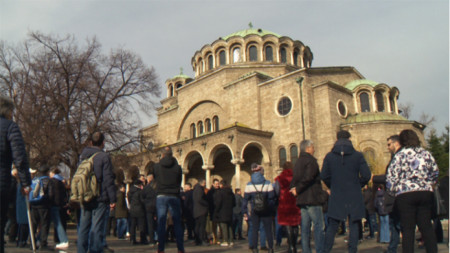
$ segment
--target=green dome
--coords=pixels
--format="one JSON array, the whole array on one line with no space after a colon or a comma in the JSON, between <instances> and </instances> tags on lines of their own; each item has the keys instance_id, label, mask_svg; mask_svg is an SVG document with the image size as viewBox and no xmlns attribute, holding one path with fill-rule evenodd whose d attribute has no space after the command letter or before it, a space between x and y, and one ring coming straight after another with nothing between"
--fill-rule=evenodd
<instances>
[{"instance_id":1,"label":"green dome","mask_svg":"<svg viewBox=\"0 0 450 253\"><path fill-rule=\"evenodd\" d=\"M354 90L357 86L365 84L373 87L377 86L380 83L371 80L363 79L357 79L359 80L354 80L346 84L345 87L346 88L350 90Z\"/></svg>"},{"instance_id":2,"label":"green dome","mask_svg":"<svg viewBox=\"0 0 450 253\"><path fill-rule=\"evenodd\" d=\"M391 113L379 112L368 112L366 113L362 113L348 116L345 121L345 124L366 123L373 122L377 122L396 121L407 121L409 120L400 115Z\"/></svg>"},{"instance_id":3,"label":"green dome","mask_svg":"<svg viewBox=\"0 0 450 253\"><path fill-rule=\"evenodd\" d=\"M281 36L273 32L261 29L255 29L251 27L249 29L241 30L223 37L221 38L225 41L232 37L236 36L245 37L248 35L260 35L258 36L272 35L278 38L282 37Z\"/></svg>"}]
</instances>

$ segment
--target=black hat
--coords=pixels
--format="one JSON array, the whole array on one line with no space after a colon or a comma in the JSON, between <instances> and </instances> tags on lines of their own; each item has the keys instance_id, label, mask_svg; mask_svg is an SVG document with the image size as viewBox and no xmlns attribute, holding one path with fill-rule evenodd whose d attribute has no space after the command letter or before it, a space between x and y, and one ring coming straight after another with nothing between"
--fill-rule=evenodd
<instances>
[{"instance_id":1,"label":"black hat","mask_svg":"<svg viewBox=\"0 0 450 253\"><path fill-rule=\"evenodd\" d=\"M337 139L348 139L352 136L351 135L348 131L344 130L340 130L337 134Z\"/></svg>"}]
</instances>

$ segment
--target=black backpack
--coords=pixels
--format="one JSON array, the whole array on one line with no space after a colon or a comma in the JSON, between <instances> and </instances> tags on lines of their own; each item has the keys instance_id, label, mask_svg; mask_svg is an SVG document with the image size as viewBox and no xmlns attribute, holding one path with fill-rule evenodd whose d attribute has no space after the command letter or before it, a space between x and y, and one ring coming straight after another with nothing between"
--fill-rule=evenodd
<instances>
[{"instance_id":1,"label":"black backpack","mask_svg":"<svg viewBox=\"0 0 450 253\"><path fill-rule=\"evenodd\" d=\"M258 191L256 187L252 181L252 183L256 192L254 196L253 203L253 210L255 214L260 215L264 215L268 213L268 201L266 197L263 192L263 187L264 189L265 181L262 186L261 191Z\"/></svg>"},{"instance_id":2,"label":"black backpack","mask_svg":"<svg viewBox=\"0 0 450 253\"><path fill-rule=\"evenodd\" d=\"M49 198L52 205L52 206L63 207L68 203L68 197L67 192L65 186L63 182L55 178L51 178L49 182L49 186L48 191Z\"/></svg>"}]
</instances>

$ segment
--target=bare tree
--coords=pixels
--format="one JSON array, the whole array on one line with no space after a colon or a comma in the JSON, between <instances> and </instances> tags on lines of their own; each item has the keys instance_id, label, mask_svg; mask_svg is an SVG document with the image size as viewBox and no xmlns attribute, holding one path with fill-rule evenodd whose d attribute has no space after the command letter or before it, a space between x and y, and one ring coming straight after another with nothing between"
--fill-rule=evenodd
<instances>
[{"instance_id":1,"label":"bare tree","mask_svg":"<svg viewBox=\"0 0 450 253\"><path fill-rule=\"evenodd\" d=\"M15 118L21 126L30 156L32 164L48 163L53 164L65 163L74 172L85 141L90 133L101 130L108 136L108 149L119 150L138 141L137 131L140 126L140 121L136 116L138 108L149 113L155 106L160 90L154 70L146 66L137 54L121 48L113 50L107 55L101 53L101 45L95 38L87 39L86 44L80 46L73 36L57 37L31 31L28 39L20 46L14 47L0 41L0 86L2 91L13 98L17 108Z\"/></svg>"},{"instance_id":2,"label":"bare tree","mask_svg":"<svg viewBox=\"0 0 450 253\"><path fill-rule=\"evenodd\" d=\"M408 119L410 118L413 106L413 104L409 102L405 103L402 103L398 105L399 110L401 115Z\"/></svg>"}]
</instances>

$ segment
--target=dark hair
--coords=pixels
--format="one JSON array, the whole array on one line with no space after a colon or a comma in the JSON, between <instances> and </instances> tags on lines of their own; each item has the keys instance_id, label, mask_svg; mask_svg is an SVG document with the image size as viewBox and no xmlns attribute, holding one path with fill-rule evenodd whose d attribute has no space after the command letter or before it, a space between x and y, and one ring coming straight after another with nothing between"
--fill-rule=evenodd
<instances>
[{"instance_id":1,"label":"dark hair","mask_svg":"<svg viewBox=\"0 0 450 253\"><path fill-rule=\"evenodd\" d=\"M235 191L235 193L237 193L242 190L240 188L236 188Z\"/></svg>"},{"instance_id":2,"label":"dark hair","mask_svg":"<svg viewBox=\"0 0 450 253\"><path fill-rule=\"evenodd\" d=\"M229 186L227 181L223 179L223 180L220 181L220 185L224 186L222 187L224 188L228 188Z\"/></svg>"},{"instance_id":3,"label":"dark hair","mask_svg":"<svg viewBox=\"0 0 450 253\"><path fill-rule=\"evenodd\" d=\"M352 136L351 135L348 131L344 130L341 130L337 132L337 139L348 139Z\"/></svg>"},{"instance_id":4,"label":"dark hair","mask_svg":"<svg viewBox=\"0 0 450 253\"><path fill-rule=\"evenodd\" d=\"M400 143L402 147L420 147L420 141L418 136L415 131L408 129L406 129L402 131L399 136L400 140Z\"/></svg>"},{"instance_id":5,"label":"dark hair","mask_svg":"<svg viewBox=\"0 0 450 253\"><path fill-rule=\"evenodd\" d=\"M286 161L283 165L283 170L288 169L292 169L293 167L293 163L289 161Z\"/></svg>"},{"instance_id":6,"label":"dark hair","mask_svg":"<svg viewBox=\"0 0 450 253\"><path fill-rule=\"evenodd\" d=\"M392 142L396 142L400 143L400 136L398 135L393 135L389 137L388 136L387 140L391 140Z\"/></svg>"},{"instance_id":7,"label":"dark hair","mask_svg":"<svg viewBox=\"0 0 450 253\"><path fill-rule=\"evenodd\" d=\"M162 152L162 155L165 157L169 157L173 156L172 150L171 147L168 146L164 148Z\"/></svg>"},{"instance_id":8,"label":"dark hair","mask_svg":"<svg viewBox=\"0 0 450 253\"><path fill-rule=\"evenodd\" d=\"M95 132L91 135L91 139L90 137L93 146L95 146L100 147L103 143L105 138L104 137L103 133L99 132Z\"/></svg>"},{"instance_id":9,"label":"dark hair","mask_svg":"<svg viewBox=\"0 0 450 253\"><path fill-rule=\"evenodd\" d=\"M61 170L57 167L53 167L50 169L50 173L51 172L55 174L60 174L61 172Z\"/></svg>"}]
</instances>

